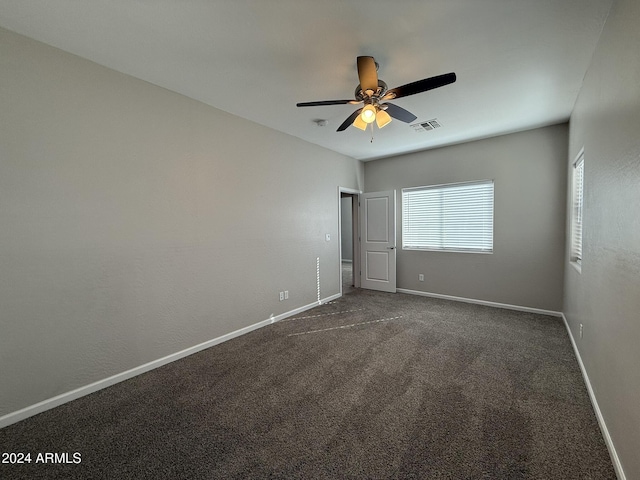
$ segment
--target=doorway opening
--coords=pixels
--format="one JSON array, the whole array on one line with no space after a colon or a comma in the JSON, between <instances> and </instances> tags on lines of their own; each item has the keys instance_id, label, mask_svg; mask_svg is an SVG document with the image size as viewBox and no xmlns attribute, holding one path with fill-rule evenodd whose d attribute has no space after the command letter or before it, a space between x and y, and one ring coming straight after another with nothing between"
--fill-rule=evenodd
<instances>
[{"instance_id":1,"label":"doorway opening","mask_svg":"<svg viewBox=\"0 0 640 480\"><path fill-rule=\"evenodd\" d=\"M359 237L359 191L343 188L339 188L339 202L340 206L339 210L340 248L340 273L341 281L340 288L342 296L360 287L360 260Z\"/></svg>"}]
</instances>

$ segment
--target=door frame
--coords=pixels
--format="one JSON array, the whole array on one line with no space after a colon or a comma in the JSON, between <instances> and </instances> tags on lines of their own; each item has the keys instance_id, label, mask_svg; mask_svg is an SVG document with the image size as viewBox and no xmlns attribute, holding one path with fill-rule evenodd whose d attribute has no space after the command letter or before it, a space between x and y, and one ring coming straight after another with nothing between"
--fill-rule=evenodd
<instances>
[{"instance_id":1,"label":"door frame","mask_svg":"<svg viewBox=\"0 0 640 480\"><path fill-rule=\"evenodd\" d=\"M360 222L359 215L360 211L359 207L362 191L344 187L338 187L338 223L339 261L340 295L343 296L342 259L342 213L341 202L342 194L346 194L352 196L352 246L353 252L352 267L354 287L359 289L361 285L360 280Z\"/></svg>"}]
</instances>

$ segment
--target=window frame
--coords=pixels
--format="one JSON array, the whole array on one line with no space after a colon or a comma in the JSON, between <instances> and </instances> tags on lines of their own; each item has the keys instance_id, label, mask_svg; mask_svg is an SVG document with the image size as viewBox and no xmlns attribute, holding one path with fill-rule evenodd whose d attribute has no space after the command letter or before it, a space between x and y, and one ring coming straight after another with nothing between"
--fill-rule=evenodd
<instances>
[{"instance_id":1,"label":"window frame","mask_svg":"<svg viewBox=\"0 0 640 480\"><path fill-rule=\"evenodd\" d=\"M401 228L402 242L402 250L415 251L458 253L493 254L494 250L495 216L495 179L482 180L431 185L403 188L401 191L401 212L402 224ZM407 246L405 240L405 228L407 228L405 220L405 194L415 191L446 189L448 187L455 187L469 185L478 185L481 184L491 184L491 220L490 249L445 247L441 248L421 247L413 245Z\"/></svg>"},{"instance_id":2,"label":"window frame","mask_svg":"<svg viewBox=\"0 0 640 480\"><path fill-rule=\"evenodd\" d=\"M585 163L584 146L579 152L572 164L571 189L571 219L570 252L570 264L581 274L581 270L583 257L584 237L584 193Z\"/></svg>"}]
</instances>

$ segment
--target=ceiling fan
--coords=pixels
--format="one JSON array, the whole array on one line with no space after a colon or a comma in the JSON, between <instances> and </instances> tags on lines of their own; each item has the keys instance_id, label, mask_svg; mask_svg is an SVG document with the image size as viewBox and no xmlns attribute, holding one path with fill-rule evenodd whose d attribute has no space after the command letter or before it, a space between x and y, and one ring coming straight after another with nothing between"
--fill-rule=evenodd
<instances>
[{"instance_id":1,"label":"ceiling fan","mask_svg":"<svg viewBox=\"0 0 640 480\"><path fill-rule=\"evenodd\" d=\"M390 122L392 117L407 123L414 121L417 117L405 109L385 101L420 93L456 82L456 73L449 73L420 80L388 90L387 84L378 78L377 72L378 64L372 56L358 56L357 61L357 67L360 84L356 87L354 100L333 100L297 103L297 107L321 106L347 104L355 105L364 103L363 107L354 112L338 127L337 132L344 131L351 125L363 130L375 121L378 127L382 128Z\"/></svg>"}]
</instances>

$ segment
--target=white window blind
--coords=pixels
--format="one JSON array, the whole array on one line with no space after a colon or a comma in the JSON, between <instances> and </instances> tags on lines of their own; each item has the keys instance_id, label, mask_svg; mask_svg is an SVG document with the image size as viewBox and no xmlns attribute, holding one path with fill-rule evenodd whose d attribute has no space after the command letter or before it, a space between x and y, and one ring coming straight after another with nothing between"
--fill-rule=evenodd
<instances>
[{"instance_id":1,"label":"white window blind","mask_svg":"<svg viewBox=\"0 0 640 480\"><path fill-rule=\"evenodd\" d=\"M584 182L584 154L580 153L574 165L573 180L572 236L572 261L581 264L582 258L583 208L584 194L583 190Z\"/></svg>"},{"instance_id":2,"label":"white window blind","mask_svg":"<svg viewBox=\"0 0 640 480\"><path fill-rule=\"evenodd\" d=\"M403 249L415 249L453 251L484 252L491 253L493 248L494 181L486 181L408 188L402 190L402 241Z\"/></svg>"}]
</instances>

